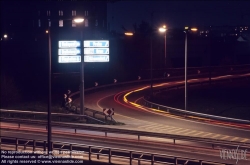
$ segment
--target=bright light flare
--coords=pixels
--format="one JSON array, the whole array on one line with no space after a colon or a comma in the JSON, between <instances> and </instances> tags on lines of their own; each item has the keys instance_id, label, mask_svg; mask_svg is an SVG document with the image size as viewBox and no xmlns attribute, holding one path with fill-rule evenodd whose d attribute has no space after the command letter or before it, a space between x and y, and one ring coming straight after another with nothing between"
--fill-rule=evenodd
<instances>
[{"instance_id":1,"label":"bright light flare","mask_svg":"<svg viewBox=\"0 0 250 165\"><path fill-rule=\"evenodd\" d=\"M46 33L49 33L48 29L47 31L46 29Z\"/></svg>"},{"instance_id":2,"label":"bright light flare","mask_svg":"<svg viewBox=\"0 0 250 165\"><path fill-rule=\"evenodd\" d=\"M164 32L168 29L164 28L159 28L160 33L161 32Z\"/></svg>"},{"instance_id":3,"label":"bright light flare","mask_svg":"<svg viewBox=\"0 0 250 165\"><path fill-rule=\"evenodd\" d=\"M7 34L4 34L4 38L7 38L8 37Z\"/></svg>"},{"instance_id":4,"label":"bright light flare","mask_svg":"<svg viewBox=\"0 0 250 165\"><path fill-rule=\"evenodd\" d=\"M160 29L159 27L159 31L162 32L166 32L167 28L166 29L166 25L163 25Z\"/></svg>"},{"instance_id":5,"label":"bright light flare","mask_svg":"<svg viewBox=\"0 0 250 165\"><path fill-rule=\"evenodd\" d=\"M77 23L81 23L85 20L82 18L77 18L73 20L75 21L73 22Z\"/></svg>"},{"instance_id":6,"label":"bright light flare","mask_svg":"<svg viewBox=\"0 0 250 165\"><path fill-rule=\"evenodd\" d=\"M125 32L127 33L123 33L128 36L132 36L134 34L131 32Z\"/></svg>"}]
</instances>

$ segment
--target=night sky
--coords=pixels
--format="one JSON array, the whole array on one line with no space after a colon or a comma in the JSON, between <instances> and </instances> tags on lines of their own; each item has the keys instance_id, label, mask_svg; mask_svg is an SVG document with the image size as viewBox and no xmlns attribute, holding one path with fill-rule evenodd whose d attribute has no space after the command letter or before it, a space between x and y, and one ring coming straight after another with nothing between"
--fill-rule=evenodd
<instances>
[{"instance_id":1,"label":"night sky","mask_svg":"<svg viewBox=\"0 0 250 165\"><path fill-rule=\"evenodd\" d=\"M143 20L151 22L150 13L155 11L154 16L154 26L161 26L164 22L170 28L178 27L181 28L185 26L207 26L214 25L212 26L231 25L246 25L250 24L250 1L188 1L181 1L122 1L108 4L108 20L111 24L111 30L122 31L122 25L127 29L133 31L133 23L139 24Z\"/></svg>"},{"instance_id":2,"label":"night sky","mask_svg":"<svg viewBox=\"0 0 250 165\"><path fill-rule=\"evenodd\" d=\"M107 3L107 21L110 25L110 30L114 30L123 33L122 25L129 31L133 31L133 24L140 25L142 20L151 23L151 13L154 12L153 27L157 28L165 24L170 29L167 34L166 53L169 58L168 63L168 67L178 68L184 66L184 34L182 30L176 29L172 29L177 27L182 29L186 26L219 26L223 25L236 26L250 26L250 1L183 1L138 1L118 1L114 3ZM1 38L6 32L9 38L1 40L1 76L6 78L7 85L11 85L12 79L15 84L10 87L5 87L2 89L10 89L15 86L25 94L27 93L27 88L32 93L36 94L37 92L46 94L48 77L48 38L42 27L39 32L38 28L33 28L33 21L36 21L37 17L36 12L42 8L38 2L49 2L47 1L21 1L1 0ZM115 33L107 31L107 35L111 42L110 50L112 51L109 64L91 63L85 64L85 83L86 87L93 87L95 81L104 84L113 83L114 77L120 82L137 79L138 74L144 77L149 76L148 71L150 59L150 44L148 35L144 35L143 26L134 37L121 37ZM236 39L232 37L227 40L222 37L210 42L208 37L205 39L194 35L190 37L189 56L189 66L193 67L208 66L207 56L211 54L211 65L245 64L250 62L249 53L250 51L249 42L236 44ZM52 37L52 73L64 73L79 72L80 65L68 64L59 64L57 61L57 39ZM163 36L158 33L154 37L152 49L154 56L152 67L158 69L163 67L164 51L164 43ZM59 81L61 86L56 86L52 89L60 89L64 90L73 85L71 79L64 81ZM66 1L70 4L77 5L77 1ZM79 85L79 79L74 86L78 91ZM163 76L163 71L159 70L159 75ZM69 12L73 7L67 6ZM51 10L58 12L53 6ZM11 98L13 91L9 91ZM48 10L46 5L43 10ZM235 42L230 42L232 38Z\"/></svg>"}]
</instances>

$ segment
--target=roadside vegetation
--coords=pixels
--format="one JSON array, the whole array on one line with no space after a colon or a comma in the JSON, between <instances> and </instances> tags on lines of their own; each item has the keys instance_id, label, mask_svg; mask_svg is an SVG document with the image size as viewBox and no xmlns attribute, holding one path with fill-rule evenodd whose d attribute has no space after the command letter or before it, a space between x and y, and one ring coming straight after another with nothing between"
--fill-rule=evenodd
<instances>
[{"instance_id":1,"label":"roadside vegetation","mask_svg":"<svg viewBox=\"0 0 250 165\"><path fill-rule=\"evenodd\" d=\"M241 119L250 120L250 104L249 100L250 96L250 83L246 79L242 81L232 82L217 84L212 84L211 87L205 86L192 87L188 89L188 110L191 111L208 114L227 117ZM160 93L155 96L152 101L161 104L171 107L182 109L184 109L184 88L180 88L182 89L176 90L168 91Z\"/></svg>"}]
</instances>

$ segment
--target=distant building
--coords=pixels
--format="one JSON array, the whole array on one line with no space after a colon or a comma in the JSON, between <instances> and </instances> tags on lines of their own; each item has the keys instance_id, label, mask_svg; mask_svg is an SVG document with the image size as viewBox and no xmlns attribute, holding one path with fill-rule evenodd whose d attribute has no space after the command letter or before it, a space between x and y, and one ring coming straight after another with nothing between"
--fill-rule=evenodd
<instances>
[{"instance_id":1,"label":"distant building","mask_svg":"<svg viewBox=\"0 0 250 165\"><path fill-rule=\"evenodd\" d=\"M204 26L198 27L199 33L201 37L208 37L212 35L213 35L213 37L230 37L236 37L241 35L247 32L250 32L250 25L245 25L243 26Z\"/></svg>"},{"instance_id":2,"label":"distant building","mask_svg":"<svg viewBox=\"0 0 250 165\"><path fill-rule=\"evenodd\" d=\"M50 26L54 33L56 32L65 33L69 33L75 29L83 28L85 31L85 36L97 38L101 38L105 36L107 29L107 1L82 1L78 0L66 1L61 0L59 1L29 1L20 3L18 2L2 2L1 4L5 5L1 14L6 16L2 18L1 25L2 23L2 30L4 34L8 34L11 38L15 39L19 37L22 38L26 35L27 38L31 37L34 40L38 40L40 33L45 31ZM85 19L83 25L78 25L71 21L76 17L82 17ZM51 19L51 23L49 26L48 20Z\"/></svg>"},{"instance_id":3,"label":"distant building","mask_svg":"<svg viewBox=\"0 0 250 165\"><path fill-rule=\"evenodd\" d=\"M25 54L25 57L34 61L41 61L46 59L48 52L48 34L46 34L46 30L50 27L51 33L52 64L52 71L59 71L63 70L72 71L79 70L79 64L58 64L58 40L81 40L81 31L83 35L83 39L108 39L107 26L107 4L110 1L93 1L73 0L71 1L59 0L57 1L1 1L1 29L2 33L1 35L2 41L12 40L14 42L8 42L9 47L16 47L17 44L22 51L15 52L14 54ZM73 19L77 17L83 17L84 21L83 24L74 24ZM7 38L3 38L6 33ZM19 55L20 59L23 56ZM15 48L16 50L20 49Z\"/></svg>"}]
</instances>

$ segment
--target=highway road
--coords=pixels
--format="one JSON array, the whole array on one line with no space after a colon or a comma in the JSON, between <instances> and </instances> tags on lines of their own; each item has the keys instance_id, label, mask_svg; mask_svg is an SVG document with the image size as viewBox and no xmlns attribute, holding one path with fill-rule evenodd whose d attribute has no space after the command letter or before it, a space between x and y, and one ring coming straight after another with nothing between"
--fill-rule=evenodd
<instances>
[{"instance_id":1,"label":"highway road","mask_svg":"<svg viewBox=\"0 0 250 165\"><path fill-rule=\"evenodd\" d=\"M132 130L139 130L153 132L160 132L172 134L207 138L230 141L243 142L250 142L250 130L248 129L234 127L229 125L227 126L224 125L212 124L189 120L167 114L155 112L148 108L144 108L133 106L124 102L124 96L129 92L150 85L148 84L135 85L131 85L120 87L113 87L100 90L93 93L89 93L85 95L85 107L101 111L104 108L115 108L115 113L114 117L116 121L125 123L125 125L104 126L107 127L116 127ZM136 147L129 146L129 141L123 141L126 145L106 143L102 140L93 140L94 138L89 138L84 139L82 135L88 133L88 131L79 131L75 135L73 131L66 128L57 128L53 127L53 140L59 141L90 144L114 147L122 146L122 148L133 149L138 149L149 152L150 151L160 153L189 157L207 159L215 161L221 161L219 150L214 151L209 151L203 150L189 149L182 147L183 150L177 149L172 146L160 146L156 149L146 146L139 148L137 144ZM37 130L33 132L28 132L32 129L37 128L37 126L31 126L27 125L25 130L22 128L18 130L5 130L1 128L1 135L4 136L9 136L16 137L46 139L45 130ZM139 102L143 95L148 94L150 90L146 89L146 90L133 94L127 97L130 101L135 103ZM118 139L125 137L136 141L137 137L130 137L130 135L119 135L118 138L113 138L113 141L118 141ZM183 83L183 81L172 81L164 84L165 87ZM148 137L142 137L146 140L161 141L160 139L156 140ZM57 135L58 131L63 131L64 135ZM208 79L196 79L191 81L202 81ZM245 161L240 161L244 164L249 164L249 160ZM75 100L75 104L79 104L79 98ZM234 163L234 160L226 160L230 163ZM200 147L207 147L200 144L196 145ZM12 127L12 124L7 124L7 127ZM99 134L94 134L97 136L102 136ZM1 127L5 124L1 123ZM69 131L69 133L65 133L65 131ZM153 84L156 86L160 84Z\"/></svg>"},{"instance_id":2,"label":"highway road","mask_svg":"<svg viewBox=\"0 0 250 165\"><path fill-rule=\"evenodd\" d=\"M225 125L213 124L189 120L152 111L150 108L140 108L126 104L123 98L125 94L136 89L145 87L150 85L135 85L119 87L114 87L100 90L100 91L88 94L85 95L85 107L93 109L102 111L103 108L115 108L115 114L113 117L118 121L126 124L123 126L116 126L131 129L136 129L148 131L169 133L173 134L208 138L231 141L250 142L250 129L239 128L229 125ZM133 102L137 102L144 95L149 93L149 89L144 91L130 96L129 100ZM183 81L172 81L164 84L165 87L174 85L184 83ZM203 81L207 79L202 78L200 79L189 80L189 82L196 81ZM221 78L225 78L227 76L222 76L213 78L213 80ZM79 104L79 99L76 99L74 103ZM159 84L153 84L156 86Z\"/></svg>"},{"instance_id":3,"label":"highway road","mask_svg":"<svg viewBox=\"0 0 250 165\"><path fill-rule=\"evenodd\" d=\"M191 159L191 158L203 160L207 160L217 162L222 162L227 163L234 164L236 160L222 160L220 156L220 148L211 149L207 146L200 146L199 148L195 148L185 145L176 145L169 143L153 142L149 142L145 140L138 142L136 137L125 138L127 139L121 138L100 136L100 135L96 136L92 135L93 136L86 135L86 131L79 131L75 134L72 129L65 129L53 127L53 132L52 141L57 142L64 142L69 143L90 145L101 146L100 148L106 147L115 148L121 148L125 149L159 154L172 155L180 157L185 157ZM19 128L13 124L8 125L9 129L2 128L8 124L1 123L1 136L6 136L22 138L29 139L32 137L32 139L36 139L46 141L47 139L47 132L45 128L40 126L31 129L28 125ZM250 161L248 160L239 160L239 165L248 165ZM250 157L250 153L247 153L246 158ZM1 149L6 149L3 145ZM10 130L10 125L12 125ZM19 148L22 149L22 147Z\"/></svg>"}]
</instances>

